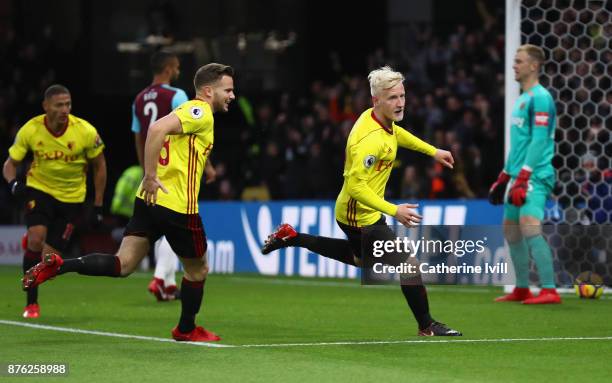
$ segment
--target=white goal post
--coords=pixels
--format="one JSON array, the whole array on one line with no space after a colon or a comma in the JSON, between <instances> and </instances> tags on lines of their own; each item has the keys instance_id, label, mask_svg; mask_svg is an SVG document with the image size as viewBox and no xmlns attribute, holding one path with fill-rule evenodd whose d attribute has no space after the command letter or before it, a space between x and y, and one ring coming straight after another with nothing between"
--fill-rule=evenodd
<instances>
[{"instance_id":1,"label":"white goal post","mask_svg":"<svg viewBox=\"0 0 612 383\"><path fill-rule=\"evenodd\" d=\"M556 148L553 163L557 171L557 186L553 196L555 216L547 221L577 227L602 227L597 233L597 245L571 247L568 243L572 240L577 243L586 238L559 236L560 232L554 232L563 244L555 250L555 263L565 274L565 280L567 286L567 277L588 269L596 271L609 279L612 274L612 213L606 205L606 195L595 190L612 190L608 172L612 169L612 134L609 130L611 109L608 99L611 86L610 64L612 9L608 0L505 0L505 90L504 161L509 153L511 110L519 94L519 84L514 80L513 61L517 48L522 44L528 43L540 46L544 49L547 59L542 69L541 82L551 93L555 100L557 111ZM534 269L532 264L530 281L534 281ZM511 290L512 286L505 286L506 291ZM566 293L572 289L560 289Z\"/></svg>"}]
</instances>

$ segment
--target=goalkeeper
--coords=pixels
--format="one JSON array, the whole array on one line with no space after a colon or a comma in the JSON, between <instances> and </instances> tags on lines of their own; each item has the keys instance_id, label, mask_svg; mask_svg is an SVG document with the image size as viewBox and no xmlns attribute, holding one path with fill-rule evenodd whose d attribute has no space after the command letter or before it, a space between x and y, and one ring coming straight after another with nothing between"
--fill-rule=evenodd
<instances>
[{"instance_id":1,"label":"goalkeeper","mask_svg":"<svg viewBox=\"0 0 612 383\"><path fill-rule=\"evenodd\" d=\"M511 117L510 150L506 163L497 180L490 188L489 199L492 204L504 204L504 235L508 243L516 277L516 286L510 294L499 297L495 301L520 301L524 304L539 304L562 303L555 287L552 254L548 244L542 235L541 222L544 217L544 209L546 200L554 185L555 173L552 163L554 152L555 118L556 114L554 102L551 95L538 81L539 73L545 58L543 50L539 47L527 44L518 48L514 61L515 80L519 82L522 92L514 104ZM529 252L534 257L542 289L538 296L534 297L529 290Z\"/></svg>"}]
</instances>

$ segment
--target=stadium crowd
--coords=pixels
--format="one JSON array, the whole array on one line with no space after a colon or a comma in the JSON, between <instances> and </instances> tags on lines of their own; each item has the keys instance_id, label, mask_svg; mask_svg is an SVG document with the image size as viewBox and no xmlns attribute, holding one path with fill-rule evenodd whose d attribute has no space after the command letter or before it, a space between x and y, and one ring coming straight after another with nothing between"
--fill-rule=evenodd
<instances>
[{"instance_id":1,"label":"stadium crowd","mask_svg":"<svg viewBox=\"0 0 612 383\"><path fill-rule=\"evenodd\" d=\"M470 31L463 26L445 36L435 36L430 27L414 29L418 32L399 57L386 57L381 49L367 57L369 69L388 63L406 75L406 118L401 124L412 132L437 146L451 150L459 161L454 172L444 170L430 162L428 158L408 153L399 154L387 193L389 198L465 198L484 197L489 183L502 164L503 102L503 35L500 30ZM243 95L239 108L247 118L240 119L240 123L249 126L230 130L229 145L216 145L213 158L218 169L219 182L208 194L212 199L268 198L277 199L334 198L340 186L346 138L352 125L362 111L370 106L370 95L365 75L343 75L341 62L331 66L336 73L337 82L313 81L305 95L283 92L264 97L260 95ZM37 40L20 41L20 36L9 28L3 35L0 50L4 58L0 78L0 133L2 137L2 151L6 150L18 128L31 116L40 113L40 93L56 79L54 67L40 66L40 62L54 63L54 52L50 29L44 29ZM3 189L2 201L9 197ZM245 112L253 109L252 116Z\"/></svg>"},{"instance_id":2,"label":"stadium crowd","mask_svg":"<svg viewBox=\"0 0 612 383\"><path fill-rule=\"evenodd\" d=\"M54 65L41 65L41 63L56 63L56 52L49 27L45 27L35 39L25 39L21 36L8 24L3 23L0 29L0 81L0 150L4 156L8 155L8 150L19 128L31 117L42 113L41 102L43 91L56 80ZM11 206L10 194L7 187L1 187L0 192L0 206ZM0 209L0 222L10 222L12 212L8 209Z\"/></svg>"},{"instance_id":3,"label":"stadium crowd","mask_svg":"<svg viewBox=\"0 0 612 383\"><path fill-rule=\"evenodd\" d=\"M469 31L464 25L445 36L435 36L428 26L415 27L415 40L406 44L406 50L397 57L387 57L381 49L368 56L368 71L386 63L403 72L406 78L406 113L401 125L436 146L451 150L458 161L454 171L444 170L424 156L400 151L387 190L387 198L422 199L485 197L490 182L503 164L503 34L494 24L488 31ZM360 113L371 105L371 96L365 74L351 76L343 74L341 61L329 66L336 72L337 82L313 81L304 95L283 92L272 97L242 98L248 129L241 129L229 147L238 148L224 153L223 148L215 153L216 165L222 168L216 198L225 199L245 198L300 199L319 199L334 198L342 183L342 172L346 140L352 126ZM252 110L252 118L245 112Z\"/></svg>"},{"instance_id":4,"label":"stadium crowd","mask_svg":"<svg viewBox=\"0 0 612 383\"><path fill-rule=\"evenodd\" d=\"M431 24L415 24L399 50L390 55L380 48L367 56L367 70L357 75L347 74L338 55L330 55L329 65L332 81L315 80L302 92L283 92L260 94L239 94L233 114L240 116L222 121L216 135L218 139L212 158L217 170L217 182L203 189L203 198L215 200L260 199L334 199L342 183L342 172L346 139L355 120L371 103L366 75L369 70L388 64L406 75L406 118L399 124L436 146L451 150L457 161L454 171L443 169L424 156L404 151L399 152L387 190L387 199L483 198L503 163L504 38L502 26L493 20L474 30L462 25L447 33L435 33ZM62 61L54 46L51 27L42 28L36 37L26 36L6 23L0 35L0 55L5 58L0 63L0 150L6 153L18 128L32 116L40 113L40 96L46 87L58 80L58 62ZM7 188L0 188L0 203L7 207L11 202ZM2 222L14 221L13 213L3 208L0 218ZM579 156L594 155L601 159L601 153L584 150ZM565 130L572 126L562 119L558 125ZM591 194L587 186L580 185L583 193ZM109 167L116 166L110 157ZM595 140L602 141L598 131ZM579 163L589 163L584 157ZM102 136L110 134L101 129Z\"/></svg>"}]
</instances>

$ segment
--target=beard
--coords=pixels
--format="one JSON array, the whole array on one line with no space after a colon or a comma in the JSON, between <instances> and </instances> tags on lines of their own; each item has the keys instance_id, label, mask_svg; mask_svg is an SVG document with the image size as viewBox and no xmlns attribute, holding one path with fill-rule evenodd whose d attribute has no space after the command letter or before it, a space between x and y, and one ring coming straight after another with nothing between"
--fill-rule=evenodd
<instances>
[{"instance_id":1,"label":"beard","mask_svg":"<svg viewBox=\"0 0 612 383\"><path fill-rule=\"evenodd\" d=\"M213 103L214 111L217 112L224 112L226 109L226 105L225 101L214 101Z\"/></svg>"}]
</instances>

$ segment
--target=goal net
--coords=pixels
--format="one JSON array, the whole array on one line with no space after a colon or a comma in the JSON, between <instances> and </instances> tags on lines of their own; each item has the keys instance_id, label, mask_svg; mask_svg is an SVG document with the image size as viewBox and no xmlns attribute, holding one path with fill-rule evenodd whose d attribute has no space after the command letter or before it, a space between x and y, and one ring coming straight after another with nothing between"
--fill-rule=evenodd
<instances>
[{"instance_id":1,"label":"goal net","mask_svg":"<svg viewBox=\"0 0 612 383\"><path fill-rule=\"evenodd\" d=\"M544 232L554 252L556 277L559 286L569 286L581 271L593 271L602 276L606 285L612 286L612 147L611 105L612 101L611 69L612 2L601 0L506 0L506 125L513 104L519 93L518 85L514 80L512 65L515 52L519 45L528 43L543 47L547 59L539 82L550 91L557 105L556 154L552 162L556 168L557 182L553 194L547 204ZM531 284L537 285L537 274L532 261L530 277ZM509 125L506 126L506 154L509 146Z\"/></svg>"}]
</instances>

